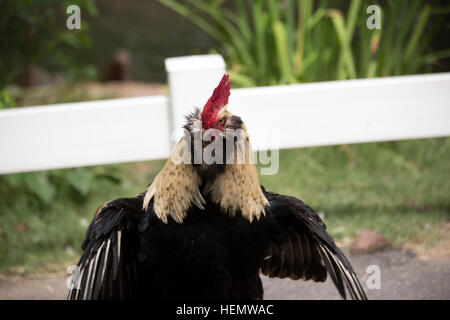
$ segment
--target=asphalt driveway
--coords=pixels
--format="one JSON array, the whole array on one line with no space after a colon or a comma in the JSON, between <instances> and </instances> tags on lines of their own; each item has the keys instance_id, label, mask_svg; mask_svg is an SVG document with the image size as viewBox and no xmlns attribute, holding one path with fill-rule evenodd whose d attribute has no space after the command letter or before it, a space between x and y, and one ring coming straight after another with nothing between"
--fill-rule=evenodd
<instances>
[{"instance_id":1,"label":"asphalt driveway","mask_svg":"<svg viewBox=\"0 0 450 320\"><path fill-rule=\"evenodd\" d=\"M381 252L350 257L352 264L357 272L369 299L450 299L450 258L446 257L426 260L417 258L412 251L401 249L389 249ZM332 282L328 280L324 283L317 283L284 279L270 279L264 276L263 280L265 292L265 299L340 299L338 294ZM66 278L53 278L30 280L0 280L0 299L65 299L66 289ZM366 273L367 266L378 266L380 271L380 288L368 289L366 282L373 273Z\"/></svg>"}]
</instances>

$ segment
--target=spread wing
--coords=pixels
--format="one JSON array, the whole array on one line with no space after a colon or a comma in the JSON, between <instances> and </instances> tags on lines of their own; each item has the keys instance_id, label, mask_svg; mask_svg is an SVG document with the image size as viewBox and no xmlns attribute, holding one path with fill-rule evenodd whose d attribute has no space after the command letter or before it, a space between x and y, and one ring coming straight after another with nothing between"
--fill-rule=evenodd
<instances>
[{"instance_id":1,"label":"spread wing","mask_svg":"<svg viewBox=\"0 0 450 320\"><path fill-rule=\"evenodd\" d=\"M297 198L272 193L263 189L266 197L270 204L268 208L268 218L273 227L272 242L262 268L262 273L270 277L310 280L321 282L325 281L328 273L342 297L346 299L348 291L352 299L367 299L363 289L350 263L342 252L336 245L331 237L326 231L326 227L320 218L312 209Z\"/></svg>"},{"instance_id":2,"label":"spread wing","mask_svg":"<svg viewBox=\"0 0 450 320\"><path fill-rule=\"evenodd\" d=\"M138 226L142 216L141 212L143 199L141 194L135 198L123 198L107 202L98 209L87 231L85 240L82 245L83 253L73 274L67 298L71 300L102 299L122 299L135 297L138 278L137 252L139 245L139 237Z\"/></svg>"}]
</instances>

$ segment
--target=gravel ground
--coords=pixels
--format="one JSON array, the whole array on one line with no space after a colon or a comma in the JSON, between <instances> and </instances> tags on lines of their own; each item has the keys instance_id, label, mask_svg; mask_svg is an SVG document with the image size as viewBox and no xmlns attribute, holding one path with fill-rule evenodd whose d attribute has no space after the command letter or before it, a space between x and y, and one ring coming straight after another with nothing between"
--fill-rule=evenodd
<instances>
[{"instance_id":1,"label":"gravel ground","mask_svg":"<svg viewBox=\"0 0 450 320\"><path fill-rule=\"evenodd\" d=\"M450 299L450 257L427 260L418 259L411 250L390 249L381 252L350 257L351 262L361 281L369 299ZM265 293L265 299L340 299L338 294L332 282L328 280L324 283L319 283L300 281L295 281L287 279L271 279L263 277ZM64 299L66 292L66 278L48 278L50 279L26 280L0 280L0 299ZM381 274L380 289L367 289L366 282L370 275L365 271L369 265L377 265L380 269Z\"/></svg>"}]
</instances>

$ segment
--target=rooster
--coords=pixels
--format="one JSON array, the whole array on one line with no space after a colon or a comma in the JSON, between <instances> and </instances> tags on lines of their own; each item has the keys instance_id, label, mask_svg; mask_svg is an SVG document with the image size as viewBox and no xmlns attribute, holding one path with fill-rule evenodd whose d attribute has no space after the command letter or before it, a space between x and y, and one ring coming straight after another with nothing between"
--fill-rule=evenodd
<instances>
[{"instance_id":1,"label":"rooster","mask_svg":"<svg viewBox=\"0 0 450 320\"><path fill-rule=\"evenodd\" d=\"M263 299L263 289L260 273L272 277L310 280L323 283L330 276L342 298L366 299L366 295L350 263L326 231L326 226L314 210L299 199L270 192L260 185L247 130L241 118L230 113L227 108L231 85L225 74L201 112L197 109L186 117L185 132L162 169L145 191L135 197L110 200L98 208L86 234L86 238L82 245L83 253L77 265L68 294L68 299ZM210 153L218 161L209 164L196 161L195 154L204 152L220 141L225 141L235 147L231 152L220 146ZM243 152L246 161L233 163L239 152ZM179 161L182 153L188 154L188 161ZM243 141L246 148L238 146L238 140ZM230 131L239 133L230 137ZM203 137L199 143L194 137Z\"/></svg>"}]
</instances>

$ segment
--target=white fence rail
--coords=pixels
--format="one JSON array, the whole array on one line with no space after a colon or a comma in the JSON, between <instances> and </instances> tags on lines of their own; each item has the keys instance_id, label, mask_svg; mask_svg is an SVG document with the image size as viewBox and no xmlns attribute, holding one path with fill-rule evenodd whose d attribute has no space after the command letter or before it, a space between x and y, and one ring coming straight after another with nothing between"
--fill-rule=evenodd
<instances>
[{"instance_id":1,"label":"white fence rail","mask_svg":"<svg viewBox=\"0 0 450 320\"><path fill-rule=\"evenodd\" d=\"M62 168L121 162L126 162L162 158L167 157L169 150L169 135L168 98L164 96L118 99L90 102L70 103L58 105L12 109L0 112L0 173L7 173Z\"/></svg>"},{"instance_id":2,"label":"white fence rail","mask_svg":"<svg viewBox=\"0 0 450 320\"><path fill-rule=\"evenodd\" d=\"M202 107L226 69L221 56L197 56L166 59L170 93L169 97L161 96L108 100L22 108L0 111L0 174L113 163L139 161L166 158L176 137L172 132L182 124L183 116L195 106ZM284 148L450 136L450 73L330 82L232 90L229 102L229 110L243 118L251 135L268 130L277 133L278 147ZM263 149L272 147L260 140L256 148Z\"/></svg>"}]
</instances>

